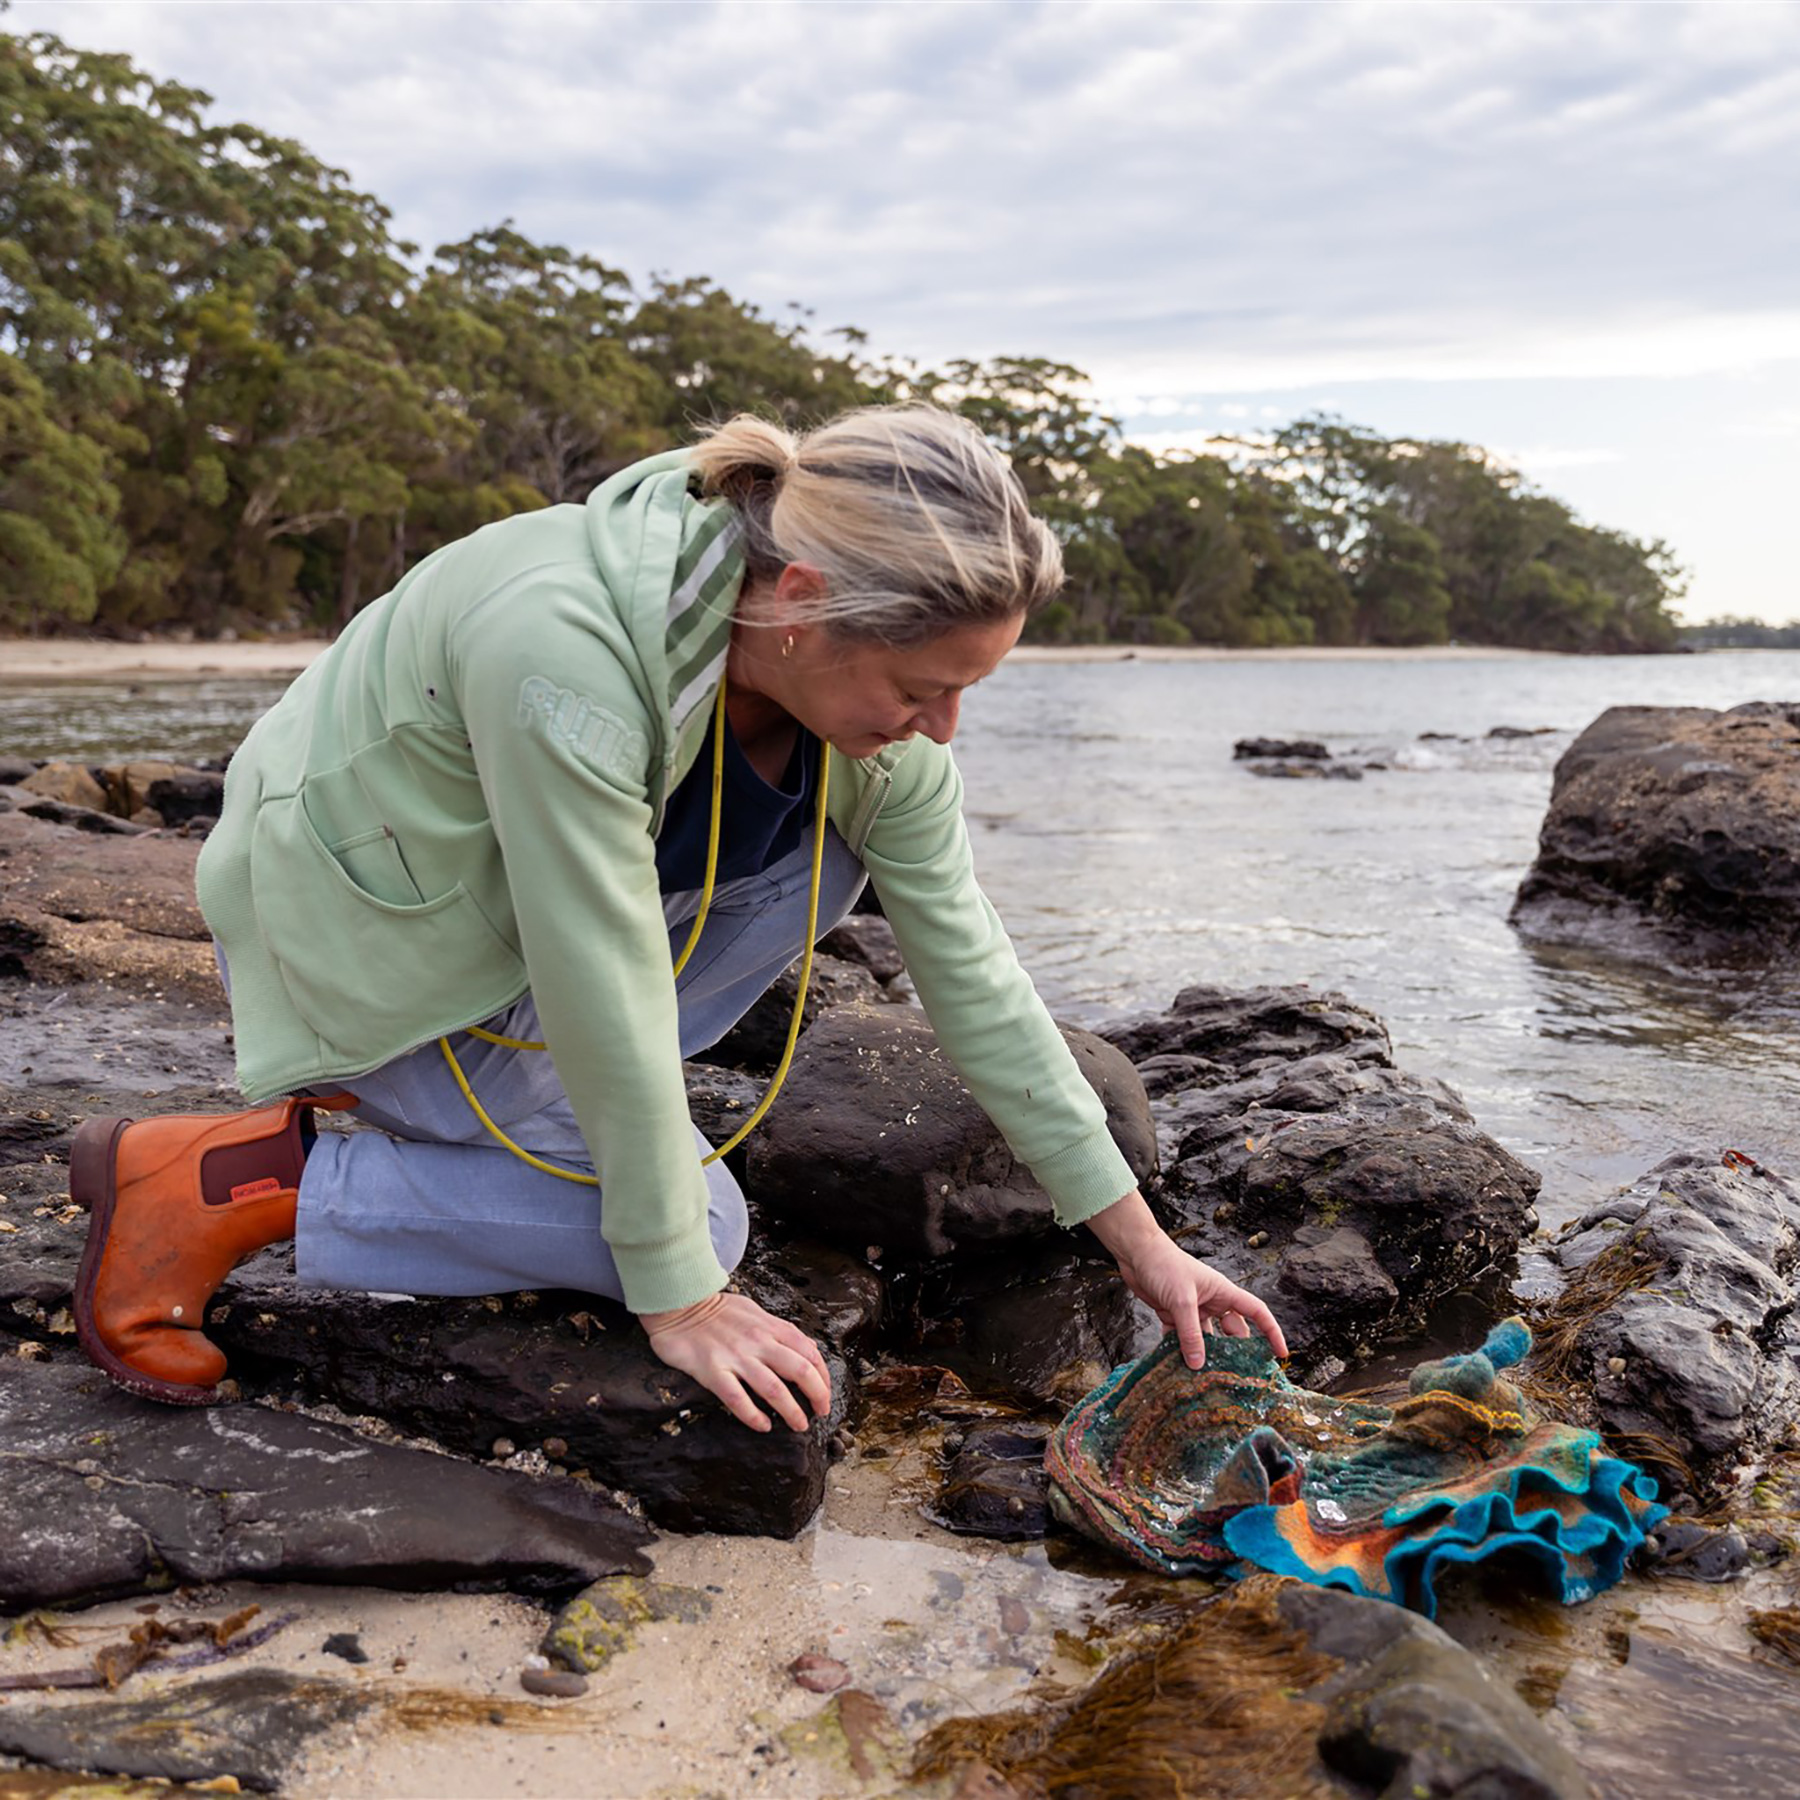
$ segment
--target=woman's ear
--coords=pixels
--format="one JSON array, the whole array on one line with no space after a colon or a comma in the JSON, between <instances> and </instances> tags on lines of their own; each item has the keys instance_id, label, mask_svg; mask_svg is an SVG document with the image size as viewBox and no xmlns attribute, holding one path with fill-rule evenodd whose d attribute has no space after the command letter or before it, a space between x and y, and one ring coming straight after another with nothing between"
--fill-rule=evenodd
<instances>
[{"instance_id":1,"label":"woman's ear","mask_svg":"<svg viewBox=\"0 0 1800 1800\"><path fill-rule=\"evenodd\" d=\"M774 585L774 593L778 608L787 618L797 625L811 622L806 616L817 602L825 598L828 590L825 578L816 566L802 562L790 562L783 568Z\"/></svg>"}]
</instances>

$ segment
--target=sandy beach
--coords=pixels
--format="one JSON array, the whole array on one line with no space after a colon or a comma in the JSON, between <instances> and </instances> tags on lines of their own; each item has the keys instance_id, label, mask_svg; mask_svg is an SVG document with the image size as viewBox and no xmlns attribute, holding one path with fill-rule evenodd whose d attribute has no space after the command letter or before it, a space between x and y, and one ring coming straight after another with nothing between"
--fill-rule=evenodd
<instances>
[{"instance_id":1,"label":"sandy beach","mask_svg":"<svg viewBox=\"0 0 1800 1800\"><path fill-rule=\"evenodd\" d=\"M308 637L274 637L265 639L205 642L154 639L138 643L102 640L0 638L0 681L99 680L144 675L159 679L258 678L299 672L326 648L331 640ZM1054 646L1023 645L1011 652L1012 661L1058 663L1157 661L1353 662L1392 659L1458 662L1521 659L1543 652L1451 644L1404 649L1346 646L1267 649L1226 649L1214 647Z\"/></svg>"}]
</instances>

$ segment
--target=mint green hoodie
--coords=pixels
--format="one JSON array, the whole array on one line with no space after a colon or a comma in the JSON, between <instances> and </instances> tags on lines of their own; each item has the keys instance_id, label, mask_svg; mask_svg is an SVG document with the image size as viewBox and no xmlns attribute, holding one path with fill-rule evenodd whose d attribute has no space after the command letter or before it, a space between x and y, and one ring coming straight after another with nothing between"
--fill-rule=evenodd
<instances>
[{"instance_id":1,"label":"mint green hoodie","mask_svg":"<svg viewBox=\"0 0 1800 1800\"><path fill-rule=\"evenodd\" d=\"M357 618L253 729L230 766L222 817L199 859L199 903L230 964L239 1079L251 1100L343 1081L503 1009L529 988L605 1194L601 1223L633 1311L662 1311L692 1303L725 1284L708 1235L706 1188L688 1120L669 947L653 853L664 802L698 754L723 667L742 567L732 509L692 497L684 452L627 468L587 500L494 524L428 557ZM974 878L956 767L946 747L918 738L862 760L834 759L829 816L870 875L937 1037L1012 1147L1049 1193L1064 1225L1093 1216L1135 1185L1105 1119Z\"/></svg>"}]
</instances>

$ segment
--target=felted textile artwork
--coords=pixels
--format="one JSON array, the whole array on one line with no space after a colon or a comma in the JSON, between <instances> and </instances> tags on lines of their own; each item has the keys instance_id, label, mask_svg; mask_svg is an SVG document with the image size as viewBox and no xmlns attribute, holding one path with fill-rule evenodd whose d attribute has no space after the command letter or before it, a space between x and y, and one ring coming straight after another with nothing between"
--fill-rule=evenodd
<instances>
[{"instance_id":1,"label":"felted textile artwork","mask_svg":"<svg viewBox=\"0 0 1800 1800\"><path fill-rule=\"evenodd\" d=\"M1047 1444L1052 1509L1061 1520L1149 1568L1168 1574L1244 1574L1255 1568L1390 1601L1432 1616L1444 1571L1507 1552L1531 1568L1563 1603L1579 1603L1618 1580L1631 1553L1666 1515L1650 1476L1602 1450L1597 1434L1541 1417L1500 1371L1522 1360L1532 1341L1521 1319L1499 1324L1479 1351L1420 1364L1411 1375L1408 1398L1391 1407L1309 1391L1290 1384L1263 1338L1210 1337L1206 1367L1189 1370L1172 1333L1140 1360L1121 1367L1067 1415Z\"/></svg>"}]
</instances>

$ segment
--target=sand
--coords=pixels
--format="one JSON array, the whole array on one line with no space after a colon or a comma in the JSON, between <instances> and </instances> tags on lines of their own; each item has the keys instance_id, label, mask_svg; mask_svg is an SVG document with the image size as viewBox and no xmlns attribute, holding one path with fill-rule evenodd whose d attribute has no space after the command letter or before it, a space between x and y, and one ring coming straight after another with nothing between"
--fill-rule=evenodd
<instances>
[{"instance_id":1,"label":"sand","mask_svg":"<svg viewBox=\"0 0 1800 1800\"><path fill-rule=\"evenodd\" d=\"M329 645L328 639L273 636L253 641L207 642L156 640L141 642L0 638L0 681L96 680L141 675L167 679L274 676L299 672ZM1295 662L1507 660L1534 656L1542 653L1480 646L1444 645L1405 649L1342 647L1233 650L1200 647L1024 646L1012 651L1010 660L1018 662L1222 661Z\"/></svg>"}]
</instances>

